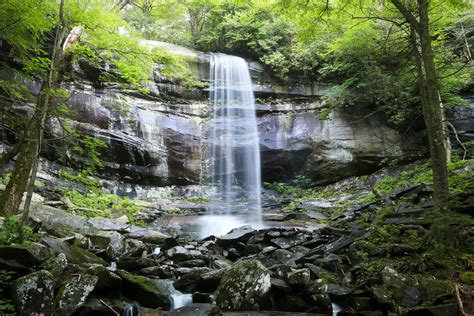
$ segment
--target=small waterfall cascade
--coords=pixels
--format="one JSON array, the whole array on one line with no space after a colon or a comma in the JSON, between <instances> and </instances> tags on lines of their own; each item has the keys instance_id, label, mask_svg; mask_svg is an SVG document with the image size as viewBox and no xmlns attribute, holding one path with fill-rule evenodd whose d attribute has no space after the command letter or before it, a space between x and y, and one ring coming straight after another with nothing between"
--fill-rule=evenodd
<instances>
[{"instance_id":1,"label":"small waterfall cascade","mask_svg":"<svg viewBox=\"0 0 474 316\"><path fill-rule=\"evenodd\" d=\"M185 294L175 289L173 285L173 282L169 280L157 280L156 282L163 291L164 292L168 294L170 300L171 306L171 310L174 310L193 303L192 298L192 294Z\"/></svg>"},{"instance_id":2,"label":"small waterfall cascade","mask_svg":"<svg viewBox=\"0 0 474 316\"><path fill-rule=\"evenodd\" d=\"M261 183L259 141L256 116L255 103L250 75L247 63L243 58L218 53L211 54L210 65L210 101L212 109L212 114L208 138L209 144L208 148L210 164L209 168L211 185L216 188L216 200L220 202L220 211L215 213L219 215L233 216L239 213L247 218L260 221L261 201Z\"/></svg>"}]
</instances>

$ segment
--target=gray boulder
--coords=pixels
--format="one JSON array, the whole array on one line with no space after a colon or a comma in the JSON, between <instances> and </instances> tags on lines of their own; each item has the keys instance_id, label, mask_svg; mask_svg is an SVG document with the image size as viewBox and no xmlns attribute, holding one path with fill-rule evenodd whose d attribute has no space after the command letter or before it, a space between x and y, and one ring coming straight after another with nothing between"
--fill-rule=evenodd
<instances>
[{"instance_id":1,"label":"gray boulder","mask_svg":"<svg viewBox=\"0 0 474 316\"><path fill-rule=\"evenodd\" d=\"M17 314L20 316L47 315L53 315L55 279L51 273L45 270L41 270L22 277L16 280L13 286L12 293L13 291L13 298L16 304L17 310Z\"/></svg>"},{"instance_id":2,"label":"gray boulder","mask_svg":"<svg viewBox=\"0 0 474 316\"><path fill-rule=\"evenodd\" d=\"M166 310L170 309L171 303L168 294L157 282L159 280L156 280L142 276L135 275L122 270L117 270L117 274L123 279L123 293L126 298L135 300L143 306L150 308L156 308L160 307Z\"/></svg>"},{"instance_id":3,"label":"gray boulder","mask_svg":"<svg viewBox=\"0 0 474 316\"><path fill-rule=\"evenodd\" d=\"M84 274L86 275L80 275L80 277L75 277L66 282L59 290L56 298L56 302L55 315L71 315L79 308L86 303L87 298L94 289L96 285L98 280L97 276L90 275Z\"/></svg>"},{"instance_id":4,"label":"gray boulder","mask_svg":"<svg viewBox=\"0 0 474 316\"><path fill-rule=\"evenodd\" d=\"M222 280L216 292L216 304L224 311L253 310L259 310L261 305L265 300L271 288L270 272L257 260L250 260L248 261L239 261L235 263Z\"/></svg>"}]
</instances>

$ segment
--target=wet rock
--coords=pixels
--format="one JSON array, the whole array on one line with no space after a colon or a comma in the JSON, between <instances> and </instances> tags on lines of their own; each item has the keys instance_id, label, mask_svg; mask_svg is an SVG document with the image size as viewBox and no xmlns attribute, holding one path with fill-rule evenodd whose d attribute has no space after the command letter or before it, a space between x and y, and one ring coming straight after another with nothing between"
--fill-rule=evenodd
<instances>
[{"instance_id":1,"label":"wet rock","mask_svg":"<svg viewBox=\"0 0 474 316\"><path fill-rule=\"evenodd\" d=\"M164 289L157 284L157 281L143 276L134 275L123 270L117 270L117 274L123 279L123 292L125 296L130 299L135 300L145 307L152 308L156 308L160 307L166 310L170 308L171 304L168 295Z\"/></svg>"},{"instance_id":2,"label":"wet rock","mask_svg":"<svg viewBox=\"0 0 474 316\"><path fill-rule=\"evenodd\" d=\"M168 279L173 277L173 276L170 270L165 268L166 267L158 266L150 266L152 267L147 267L140 270L139 269L139 274L146 276L155 276L161 279Z\"/></svg>"},{"instance_id":3,"label":"wet rock","mask_svg":"<svg viewBox=\"0 0 474 316\"><path fill-rule=\"evenodd\" d=\"M281 236L281 232L277 230L273 230L268 232L267 231L266 236L268 236L270 238L277 238Z\"/></svg>"},{"instance_id":4,"label":"wet rock","mask_svg":"<svg viewBox=\"0 0 474 316\"><path fill-rule=\"evenodd\" d=\"M124 257L126 258L122 258L117 261L117 268L129 271L135 271L140 270L144 268L156 266L156 262L152 259L144 257Z\"/></svg>"},{"instance_id":5,"label":"wet rock","mask_svg":"<svg viewBox=\"0 0 474 316\"><path fill-rule=\"evenodd\" d=\"M304 263L305 267L309 268L311 272L315 277L315 278L319 278L324 274L329 274L330 272L316 265L309 263Z\"/></svg>"},{"instance_id":6,"label":"wet rock","mask_svg":"<svg viewBox=\"0 0 474 316\"><path fill-rule=\"evenodd\" d=\"M194 294L193 292L192 299L193 303L212 303L211 293L207 293L195 292Z\"/></svg>"},{"instance_id":7,"label":"wet rock","mask_svg":"<svg viewBox=\"0 0 474 316\"><path fill-rule=\"evenodd\" d=\"M278 247L283 249L287 249L297 245L301 244L306 241L306 239L303 233L300 233L293 236L287 237L275 238L271 240L272 243Z\"/></svg>"},{"instance_id":8,"label":"wet rock","mask_svg":"<svg viewBox=\"0 0 474 316\"><path fill-rule=\"evenodd\" d=\"M131 232L131 233L127 234L127 237L140 240L144 242L161 246L165 244L167 239L170 237L158 231L149 229L144 229L138 228Z\"/></svg>"},{"instance_id":9,"label":"wet rock","mask_svg":"<svg viewBox=\"0 0 474 316\"><path fill-rule=\"evenodd\" d=\"M449 283L434 279L425 279L420 281L420 291L421 297L423 301L432 301L436 298L442 295L449 294L453 293L453 287Z\"/></svg>"},{"instance_id":10,"label":"wet rock","mask_svg":"<svg viewBox=\"0 0 474 316\"><path fill-rule=\"evenodd\" d=\"M276 260L277 261L281 263L289 266L296 267L296 265L295 261L303 257L304 255L299 254L295 254L287 250L282 249L278 249L274 251L273 255Z\"/></svg>"},{"instance_id":11,"label":"wet rock","mask_svg":"<svg viewBox=\"0 0 474 316\"><path fill-rule=\"evenodd\" d=\"M119 257L123 255L125 251L125 243L121 234L120 234L115 231L101 231L88 235L93 247L96 249L105 250L105 256L107 260L112 260Z\"/></svg>"},{"instance_id":12,"label":"wet rock","mask_svg":"<svg viewBox=\"0 0 474 316\"><path fill-rule=\"evenodd\" d=\"M15 281L12 290L13 296L17 309L18 316L45 315L53 315L55 279L51 273L45 270L41 270L22 277Z\"/></svg>"},{"instance_id":13,"label":"wet rock","mask_svg":"<svg viewBox=\"0 0 474 316\"><path fill-rule=\"evenodd\" d=\"M224 259L219 259L211 258L210 264L213 269L226 269L231 267L231 262Z\"/></svg>"},{"instance_id":14,"label":"wet rock","mask_svg":"<svg viewBox=\"0 0 474 316\"><path fill-rule=\"evenodd\" d=\"M272 289L276 289L280 291L287 292L291 292L291 288L284 280L277 278L273 278L272 276L271 281L271 285Z\"/></svg>"},{"instance_id":15,"label":"wet rock","mask_svg":"<svg viewBox=\"0 0 474 316\"><path fill-rule=\"evenodd\" d=\"M342 286L335 284L330 284L332 283L325 285L325 290L327 294L331 297L335 299L339 299L342 297L346 297L352 293L352 289Z\"/></svg>"},{"instance_id":16,"label":"wet rock","mask_svg":"<svg viewBox=\"0 0 474 316\"><path fill-rule=\"evenodd\" d=\"M299 213L291 213L285 216L284 221L295 220L303 221L316 220L322 220L327 219L327 217L321 213L313 211L307 211L309 212Z\"/></svg>"},{"instance_id":17,"label":"wet rock","mask_svg":"<svg viewBox=\"0 0 474 316\"><path fill-rule=\"evenodd\" d=\"M8 269L17 270L27 270L32 267L48 259L51 255L50 250L46 247L40 244L36 243L31 243L26 245L22 245L0 246L0 265Z\"/></svg>"},{"instance_id":18,"label":"wet rock","mask_svg":"<svg viewBox=\"0 0 474 316\"><path fill-rule=\"evenodd\" d=\"M401 275L395 270L389 266L385 266L381 273L382 280L385 289L387 289L393 299L401 304L406 307L413 307L421 302L421 296L420 292L418 288L412 285L410 285L406 278Z\"/></svg>"},{"instance_id":19,"label":"wet rock","mask_svg":"<svg viewBox=\"0 0 474 316\"><path fill-rule=\"evenodd\" d=\"M197 268L184 275L177 280L173 283L174 287L178 290L190 293L191 292L195 289L196 285L202 274L204 274L210 271L210 269L208 268Z\"/></svg>"},{"instance_id":20,"label":"wet rock","mask_svg":"<svg viewBox=\"0 0 474 316\"><path fill-rule=\"evenodd\" d=\"M258 232L257 230L253 229L249 226L241 226L243 227L236 228L227 234L219 237L217 240L217 244L221 245L222 246L230 245L234 244L238 242L246 242L254 235Z\"/></svg>"},{"instance_id":21,"label":"wet rock","mask_svg":"<svg viewBox=\"0 0 474 316\"><path fill-rule=\"evenodd\" d=\"M196 285L196 290L202 292L211 293L215 292L221 280L230 268L222 268L224 269L215 270L211 271L201 274Z\"/></svg>"},{"instance_id":22,"label":"wet rock","mask_svg":"<svg viewBox=\"0 0 474 316\"><path fill-rule=\"evenodd\" d=\"M192 258L192 257L190 254L190 250L189 250L182 246L176 246L171 248L166 251L167 256L171 258L176 261L183 261Z\"/></svg>"},{"instance_id":23,"label":"wet rock","mask_svg":"<svg viewBox=\"0 0 474 316\"><path fill-rule=\"evenodd\" d=\"M307 267L302 269L294 270L287 274L286 279L288 284L293 285L303 285L309 283L310 279L310 271Z\"/></svg>"},{"instance_id":24,"label":"wet rock","mask_svg":"<svg viewBox=\"0 0 474 316\"><path fill-rule=\"evenodd\" d=\"M355 238L350 236L344 236L335 241L331 243L326 245L324 249L327 254L333 253L337 252L342 249L349 246L350 244L354 242Z\"/></svg>"},{"instance_id":25,"label":"wet rock","mask_svg":"<svg viewBox=\"0 0 474 316\"><path fill-rule=\"evenodd\" d=\"M276 250L277 248L273 246L268 246L262 249L262 254L266 254Z\"/></svg>"},{"instance_id":26,"label":"wet rock","mask_svg":"<svg viewBox=\"0 0 474 316\"><path fill-rule=\"evenodd\" d=\"M56 297L55 311L57 315L71 315L80 307L85 303L87 298L94 289L98 281L98 277L86 274L79 277L75 277L69 281L60 288Z\"/></svg>"},{"instance_id":27,"label":"wet rock","mask_svg":"<svg viewBox=\"0 0 474 316\"><path fill-rule=\"evenodd\" d=\"M216 304L224 311L233 310L231 311L242 310L259 310L261 305L264 301L271 287L270 275L267 269L257 260L251 260L249 261L239 261L235 263L222 280L216 292Z\"/></svg>"},{"instance_id":28,"label":"wet rock","mask_svg":"<svg viewBox=\"0 0 474 316\"><path fill-rule=\"evenodd\" d=\"M335 254L329 254L323 258L314 260L314 263L319 266L333 272L337 272L341 270L341 266L343 261L341 257Z\"/></svg>"},{"instance_id":29,"label":"wet rock","mask_svg":"<svg viewBox=\"0 0 474 316\"><path fill-rule=\"evenodd\" d=\"M51 258L42 264L42 267L50 272L55 278L59 278L62 275L68 264L68 263L67 259L64 253L60 253L55 257Z\"/></svg>"},{"instance_id":30,"label":"wet rock","mask_svg":"<svg viewBox=\"0 0 474 316\"><path fill-rule=\"evenodd\" d=\"M201 303L194 303L189 305L188 305L175 310L171 311L167 314L170 316L203 316L212 315L213 305L209 304Z\"/></svg>"},{"instance_id":31,"label":"wet rock","mask_svg":"<svg viewBox=\"0 0 474 316\"><path fill-rule=\"evenodd\" d=\"M265 233L259 233L255 235L251 237L250 237L247 243L247 244L251 245L255 245L261 243L263 243L265 240Z\"/></svg>"},{"instance_id":32,"label":"wet rock","mask_svg":"<svg viewBox=\"0 0 474 316\"><path fill-rule=\"evenodd\" d=\"M183 267L203 267L207 264L206 263L204 260L200 259L195 259L191 260L188 260L180 263L179 265Z\"/></svg>"},{"instance_id":33,"label":"wet rock","mask_svg":"<svg viewBox=\"0 0 474 316\"><path fill-rule=\"evenodd\" d=\"M420 292L418 288L414 286L408 286L404 291L404 295L400 305L402 305L406 307L414 307L420 303L421 303L421 296Z\"/></svg>"},{"instance_id":34,"label":"wet rock","mask_svg":"<svg viewBox=\"0 0 474 316\"><path fill-rule=\"evenodd\" d=\"M332 301L329 297L326 291L325 292L326 285L324 281L320 279L312 282L308 284L305 288L304 294L307 300L312 303L315 308L312 310L315 312L327 314L330 312L332 313Z\"/></svg>"},{"instance_id":35,"label":"wet rock","mask_svg":"<svg viewBox=\"0 0 474 316\"><path fill-rule=\"evenodd\" d=\"M55 236L62 237L70 236L73 232L78 232L87 230L87 219L81 216L68 213L63 210L39 204L37 204L30 210L30 218L35 222L42 224L42 229Z\"/></svg>"},{"instance_id":36,"label":"wet rock","mask_svg":"<svg viewBox=\"0 0 474 316\"><path fill-rule=\"evenodd\" d=\"M86 263L93 263L98 264L105 265L105 261L94 254L86 250L74 245L69 244L63 240L52 236L47 236L42 239L42 243L48 246L53 252L57 254L64 253L68 262L79 264Z\"/></svg>"},{"instance_id":37,"label":"wet rock","mask_svg":"<svg viewBox=\"0 0 474 316\"><path fill-rule=\"evenodd\" d=\"M124 257L129 256L134 257L141 256L144 251L146 251L147 247L145 243L139 240L126 238L124 241L125 241L125 250L123 254L122 254Z\"/></svg>"},{"instance_id":38,"label":"wet rock","mask_svg":"<svg viewBox=\"0 0 474 316\"><path fill-rule=\"evenodd\" d=\"M98 279L95 287L96 291L101 291L99 292L110 294L110 292L117 292L121 289L122 283L122 279L116 274L109 270L105 267L101 265L92 265L87 269L87 273L91 275L97 276Z\"/></svg>"}]
</instances>

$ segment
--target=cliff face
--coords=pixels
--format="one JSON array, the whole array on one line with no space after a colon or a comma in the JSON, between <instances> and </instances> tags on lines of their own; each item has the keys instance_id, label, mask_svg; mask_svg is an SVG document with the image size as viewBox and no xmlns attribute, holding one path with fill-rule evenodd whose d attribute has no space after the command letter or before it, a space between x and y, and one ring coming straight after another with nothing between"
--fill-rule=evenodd
<instances>
[{"instance_id":1,"label":"cliff face","mask_svg":"<svg viewBox=\"0 0 474 316\"><path fill-rule=\"evenodd\" d=\"M210 109L207 103L207 89L188 88L167 79L155 70L148 96L126 90L117 85L97 86L94 81L95 75L85 64L74 64L73 81L66 85L70 93L68 104L76 114L75 126L81 131L104 140L109 146L101 152L105 165L104 175L117 178L126 182L159 185L199 183L206 173L206 142ZM385 162L395 159L413 159L427 154L420 135L403 135L385 124L382 117L356 108L335 110L324 120L319 117L324 108L318 101L325 91L325 87L318 87L295 81L287 85L279 84L268 75L258 63L251 62L250 67L254 84L254 91L259 103L257 107L259 135L262 160L262 173L264 181L289 180L303 173L313 183L322 184L336 181L343 178L376 170ZM147 44L163 46L172 52L186 56L196 78L202 81L208 81L208 55L172 45L157 43ZM54 160L64 153L64 146L58 141L54 146L49 146L45 153L47 158ZM59 135L61 130L58 122L52 119L50 133Z\"/></svg>"}]
</instances>

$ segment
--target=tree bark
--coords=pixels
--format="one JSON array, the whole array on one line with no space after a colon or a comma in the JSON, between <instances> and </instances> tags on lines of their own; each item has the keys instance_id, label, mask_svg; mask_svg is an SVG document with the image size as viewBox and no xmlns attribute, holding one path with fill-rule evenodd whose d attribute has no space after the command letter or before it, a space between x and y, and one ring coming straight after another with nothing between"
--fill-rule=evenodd
<instances>
[{"instance_id":1,"label":"tree bark","mask_svg":"<svg viewBox=\"0 0 474 316\"><path fill-rule=\"evenodd\" d=\"M417 0L419 21L413 14L400 0L391 0L395 7L399 10L411 27L414 32L415 37L410 40L414 50L418 53L419 57L417 56L418 79L420 87L420 98L423 111L423 115L428 134L431 161L432 161L433 180L434 196L434 206L437 211L446 211L448 208L448 174L447 167L449 148L446 127L439 91L439 86L433 51L429 25L428 4L428 0Z\"/></svg>"},{"instance_id":2,"label":"tree bark","mask_svg":"<svg viewBox=\"0 0 474 316\"><path fill-rule=\"evenodd\" d=\"M17 143L16 143L14 147L8 152L3 155L0 159L0 177L3 177L6 166L19 152L21 145L21 141Z\"/></svg>"},{"instance_id":3,"label":"tree bark","mask_svg":"<svg viewBox=\"0 0 474 316\"><path fill-rule=\"evenodd\" d=\"M63 59L61 48L62 43L65 37L66 28L64 24L64 0L61 0L59 10L60 22L56 32L52 57L46 80L45 81L38 96L34 114L30 121L29 126L25 133L25 137L20 147L17 160L12 175L8 184L0 199L0 214L5 216L17 213L21 203L27 185L30 184L25 205L25 211L28 213L35 181L38 161L43 135L44 127L51 102L51 90L59 87L60 83L61 64Z\"/></svg>"}]
</instances>

